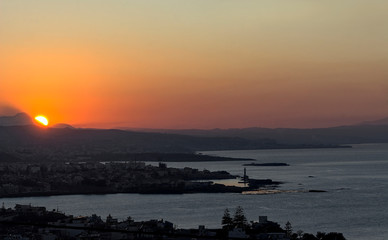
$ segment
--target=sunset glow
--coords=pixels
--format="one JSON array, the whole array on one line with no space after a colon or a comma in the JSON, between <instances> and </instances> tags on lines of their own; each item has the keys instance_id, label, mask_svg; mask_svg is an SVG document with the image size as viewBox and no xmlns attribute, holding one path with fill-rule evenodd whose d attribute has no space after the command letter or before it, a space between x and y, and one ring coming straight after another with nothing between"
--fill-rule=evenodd
<instances>
[{"instance_id":1,"label":"sunset glow","mask_svg":"<svg viewBox=\"0 0 388 240\"><path fill-rule=\"evenodd\" d=\"M376 0L366 1L205 1L97 1L93 0L75 1L20 0L16 1L0 1L0 105L5 104L32 115L42 111L50 115L50 123L67 123L79 127L192 128L293 127L303 128L336 126L383 118L388 115L388 27L388 2Z\"/></svg>"},{"instance_id":2,"label":"sunset glow","mask_svg":"<svg viewBox=\"0 0 388 240\"><path fill-rule=\"evenodd\" d=\"M46 126L48 126L48 122L49 123L47 118L41 115L37 116L36 115L35 120L40 124Z\"/></svg>"}]
</instances>

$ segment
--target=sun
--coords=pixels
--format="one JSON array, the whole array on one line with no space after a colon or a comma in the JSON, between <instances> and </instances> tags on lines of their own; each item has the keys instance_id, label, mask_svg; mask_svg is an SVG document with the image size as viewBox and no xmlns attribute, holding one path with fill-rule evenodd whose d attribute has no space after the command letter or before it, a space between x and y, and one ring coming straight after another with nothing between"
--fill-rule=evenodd
<instances>
[{"instance_id":1,"label":"sun","mask_svg":"<svg viewBox=\"0 0 388 240\"><path fill-rule=\"evenodd\" d=\"M48 121L48 120L45 116L41 115L39 115L35 117L35 119L38 123L42 125L47 126L49 122Z\"/></svg>"}]
</instances>

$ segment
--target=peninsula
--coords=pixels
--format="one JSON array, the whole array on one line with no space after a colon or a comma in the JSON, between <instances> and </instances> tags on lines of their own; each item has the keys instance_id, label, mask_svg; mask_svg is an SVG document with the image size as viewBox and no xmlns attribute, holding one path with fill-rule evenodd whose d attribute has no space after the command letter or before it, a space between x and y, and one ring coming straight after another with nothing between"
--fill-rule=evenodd
<instances>
[{"instance_id":1,"label":"peninsula","mask_svg":"<svg viewBox=\"0 0 388 240\"><path fill-rule=\"evenodd\" d=\"M262 181L252 181L252 186L249 185L245 187L229 186L214 183L210 180L233 179L237 177L225 171L216 171L200 170L187 167L181 169L167 167L166 163L161 163L157 166L146 165L144 162L130 161L132 162L108 162L104 163L96 162L42 163L27 164L23 163L0 164L0 197L42 196L53 195L84 194L132 193L158 193L169 194L192 193L218 193L231 192L240 193L247 190L255 189L263 186L280 184L269 179Z\"/></svg>"}]
</instances>

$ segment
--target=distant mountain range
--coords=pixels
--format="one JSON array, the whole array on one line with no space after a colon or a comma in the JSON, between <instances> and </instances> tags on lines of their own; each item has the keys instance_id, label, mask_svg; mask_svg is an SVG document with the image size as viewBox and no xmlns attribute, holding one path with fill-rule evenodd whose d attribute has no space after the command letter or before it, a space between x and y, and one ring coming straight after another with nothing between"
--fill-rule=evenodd
<instances>
[{"instance_id":1,"label":"distant mountain range","mask_svg":"<svg viewBox=\"0 0 388 240\"><path fill-rule=\"evenodd\" d=\"M384 118L379 120L365 122L354 125L325 128L302 129L288 128L260 128L258 127L234 129L212 129L208 130L194 129L185 129L181 130L169 129L138 129L138 131L151 132L155 132L195 136L208 137L236 137L253 140L258 139L271 139L275 141L279 144L346 144L373 143L388 143L388 118Z\"/></svg>"},{"instance_id":2,"label":"distant mountain range","mask_svg":"<svg viewBox=\"0 0 388 240\"><path fill-rule=\"evenodd\" d=\"M45 156L58 154L63 155L88 155L98 153L140 153L149 152L172 153L191 153L196 151L217 150L225 150L234 149L239 150L260 149L299 148L326 147L332 147L334 146L311 145L287 144L280 144L273 140L267 139L248 139L236 137L211 137L191 136L175 134L159 133L148 133L109 129L84 129L62 128L43 128L36 126L4 126L0 128L0 151L4 149L19 152L22 154L39 155Z\"/></svg>"},{"instance_id":3,"label":"distant mountain range","mask_svg":"<svg viewBox=\"0 0 388 240\"><path fill-rule=\"evenodd\" d=\"M327 128L305 129L293 129L281 128L277 129L257 128L231 129L198 130L166 130L163 132L170 133L206 137L238 137L252 140L262 138L271 139L280 144L348 144L371 143L383 143L388 142L388 125L361 125L357 126L347 126Z\"/></svg>"},{"instance_id":4,"label":"distant mountain range","mask_svg":"<svg viewBox=\"0 0 388 240\"><path fill-rule=\"evenodd\" d=\"M385 124L387 119L350 126L346 126L327 128L305 129L296 129L280 128L276 129L260 128L226 129L200 130L193 129L189 130L147 130L147 132L111 129L89 129L75 128L66 124L59 124L53 127L43 128L33 125L30 117L26 114L21 113L10 117L0 117L0 151L7 149L16 149L27 152L31 150L44 154L49 154L53 151L66 153L117 152L150 152L183 153L211 150L230 150L267 149L294 148L332 147L343 144L372 143L388 143L388 124Z\"/></svg>"}]
</instances>

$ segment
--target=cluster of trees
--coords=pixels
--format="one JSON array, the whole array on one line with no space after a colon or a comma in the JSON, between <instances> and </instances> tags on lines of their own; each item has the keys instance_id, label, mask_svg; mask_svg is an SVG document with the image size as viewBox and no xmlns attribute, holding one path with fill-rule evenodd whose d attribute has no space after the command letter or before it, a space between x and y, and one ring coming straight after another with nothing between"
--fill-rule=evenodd
<instances>
[{"instance_id":1,"label":"cluster of trees","mask_svg":"<svg viewBox=\"0 0 388 240\"><path fill-rule=\"evenodd\" d=\"M238 206L235 211L233 218L231 216L230 212L228 208L225 209L224 214L222 218L222 225L223 229L232 230L230 229L236 228L240 228L244 229L248 226L248 222L244 214L244 211L242 207L240 206Z\"/></svg>"},{"instance_id":2,"label":"cluster of trees","mask_svg":"<svg viewBox=\"0 0 388 240\"><path fill-rule=\"evenodd\" d=\"M261 226L261 228L257 228L252 221L252 225L249 224L245 216L243 208L238 205L232 218L231 214L229 209L225 209L224 214L222 218L222 228L227 231L236 228L240 228L246 230L247 233L251 233L256 231L261 232L284 232L290 240L346 240L342 233L332 232L329 233L319 232L315 235L309 233L305 233L301 230L294 232L291 224L289 221L286 223L284 228L281 228L279 224L272 222L268 221L265 226Z\"/></svg>"}]
</instances>

